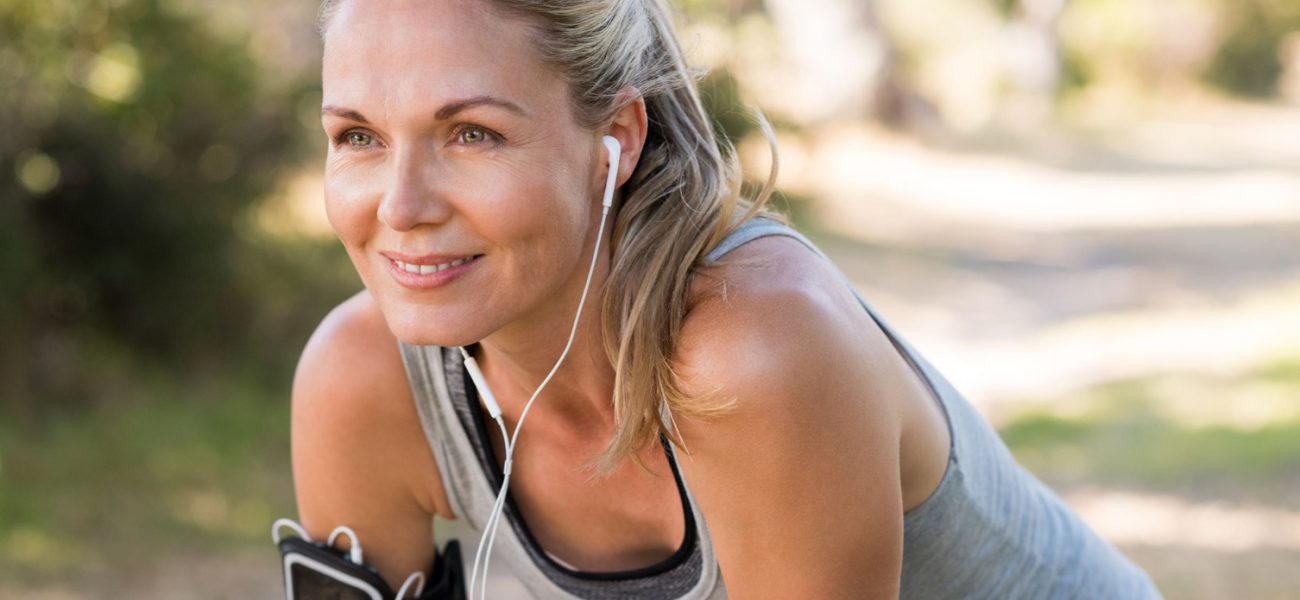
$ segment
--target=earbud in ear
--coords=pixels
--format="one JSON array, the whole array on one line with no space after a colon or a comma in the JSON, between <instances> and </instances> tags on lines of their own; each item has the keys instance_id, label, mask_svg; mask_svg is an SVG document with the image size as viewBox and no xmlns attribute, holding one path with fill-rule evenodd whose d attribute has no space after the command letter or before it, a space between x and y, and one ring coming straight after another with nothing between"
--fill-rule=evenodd
<instances>
[{"instance_id":1,"label":"earbud in ear","mask_svg":"<svg viewBox=\"0 0 1300 600\"><path fill-rule=\"evenodd\" d=\"M618 139L611 136L605 135L602 140L608 152L609 160L608 164L609 166L606 186L603 198L603 206L607 208L612 206L612 198L615 186L618 170L619 159L621 152L621 144Z\"/></svg>"}]
</instances>

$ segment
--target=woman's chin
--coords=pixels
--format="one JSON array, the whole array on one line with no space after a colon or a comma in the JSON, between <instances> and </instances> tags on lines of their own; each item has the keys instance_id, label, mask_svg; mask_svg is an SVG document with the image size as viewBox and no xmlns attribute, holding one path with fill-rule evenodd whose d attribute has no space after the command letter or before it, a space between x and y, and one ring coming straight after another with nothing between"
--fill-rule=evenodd
<instances>
[{"instance_id":1,"label":"woman's chin","mask_svg":"<svg viewBox=\"0 0 1300 600\"><path fill-rule=\"evenodd\" d=\"M392 333L400 342L411 345L432 345L448 347L463 346L477 342L488 334L479 331L479 327L470 326L467 319L459 318L442 310L430 310L426 307L417 308L405 307L398 307L393 312L385 311L385 318Z\"/></svg>"}]
</instances>

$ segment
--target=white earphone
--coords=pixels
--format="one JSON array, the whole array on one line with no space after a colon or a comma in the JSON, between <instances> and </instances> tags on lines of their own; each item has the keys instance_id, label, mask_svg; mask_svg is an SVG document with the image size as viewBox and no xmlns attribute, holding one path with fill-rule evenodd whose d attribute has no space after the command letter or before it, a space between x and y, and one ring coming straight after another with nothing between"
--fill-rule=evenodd
<instances>
[{"instance_id":1,"label":"white earphone","mask_svg":"<svg viewBox=\"0 0 1300 600\"><path fill-rule=\"evenodd\" d=\"M608 170L602 203L602 214L590 265L578 307L567 342L560 356L551 370L526 403L512 434L508 434L501 414L501 409L487 384L486 380L477 363L464 347L460 348L467 369L490 415L500 428L505 445L505 455L502 484L483 532L475 558L468 595L472 599L480 575L479 562L484 562L481 572L483 582L479 598L485 598L491 550L503 511L510 480L514 449L526 417L533 403L563 362L572 345L595 267L607 215L612 203L621 152L621 144L616 138L607 135L601 140L608 152Z\"/></svg>"}]
</instances>

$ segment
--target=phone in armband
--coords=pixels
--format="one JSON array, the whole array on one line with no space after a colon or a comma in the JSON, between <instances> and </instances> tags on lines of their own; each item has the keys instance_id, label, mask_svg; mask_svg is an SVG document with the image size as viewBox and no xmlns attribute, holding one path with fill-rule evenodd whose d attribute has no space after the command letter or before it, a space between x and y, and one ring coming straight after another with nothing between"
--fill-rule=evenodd
<instances>
[{"instance_id":1,"label":"phone in armband","mask_svg":"<svg viewBox=\"0 0 1300 600\"><path fill-rule=\"evenodd\" d=\"M291 519L282 518L273 523L272 538L281 553L286 600L402 600L409 597L418 600L464 600L466 595L460 547L457 540L450 540L436 556L433 571L427 580L422 572L412 572L396 593L392 590L373 567L365 563L361 543L354 531L345 526L336 527L325 542L312 540L303 527ZM334 544L341 534L350 537L351 547L346 551L336 548ZM293 530L298 536L281 537L280 532L285 527Z\"/></svg>"}]
</instances>

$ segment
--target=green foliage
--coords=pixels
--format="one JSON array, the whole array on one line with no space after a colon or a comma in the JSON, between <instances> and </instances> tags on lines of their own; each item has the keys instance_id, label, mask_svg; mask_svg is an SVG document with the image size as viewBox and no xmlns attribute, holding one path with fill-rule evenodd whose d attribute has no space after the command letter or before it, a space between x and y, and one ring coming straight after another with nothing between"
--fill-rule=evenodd
<instances>
[{"instance_id":1,"label":"green foliage","mask_svg":"<svg viewBox=\"0 0 1300 600\"><path fill-rule=\"evenodd\" d=\"M993 7L1002 18L1008 19L1015 15L1020 9L1020 0L990 0Z\"/></svg>"},{"instance_id":2,"label":"green foliage","mask_svg":"<svg viewBox=\"0 0 1300 600\"><path fill-rule=\"evenodd\" d=\"M702 102L715 127L715 137L737 143L757 128L757 123L751 110L746 103L738 82L732 74L725 70L714 70L697 83Z\"/></svg>"},{"instance_id":3,"label":"green foliage","mask_svg":"<svg viewBox=\"0 0 1300 600\"><path fill-rule=\"evenodd\" d=\"M1227 26L1227 34L1206 74L1210 82L1226 90L1247 96L1267 97L1274 94L1283 68L1280 55L1282 41L1290 33L1300 31L1300 0L1234 0L1227 13L1230 17Z\"/></svg>"},{"instance_id":4,"label":"green foliage","mask_svg":"<svg viewBox=\"0 0 1300 600\"><path fill-rule=\"evenodd\" d=\"M86 375L98 340L119 345L152 360L183 367L272 342L253 326L262 314L263 285L294 269L252 244L251 233L239 225L247 213L275 185L286 166L302 159L301 127L295 113L299 98L310 92L307 82L265 74L249 54L244 40L228 39L208 30L197 16L176 12L178 4L149 0L123 0L107 3L73 0L8 0L0 16L0 132L0 220L0 330L7 332L0 358L0 409L28 415L39 404L69 404L97 396L95 379ZM253 279L278 265L285 267L272 278Z\"/></svg>"},{"instance_id":5,"label":"green foliage","mask_svg":"<svg viewBox=\"0 0 1300 600\"><path fill-rule=\"evenodd\" d=\"M1061 65L1061 76L1057 95L1064 95L1081 90L1087 87L1091 81L1090 67L1086 57L1080 52L1067 46L1062 48Z\"/></svg>"}]
</instances>

